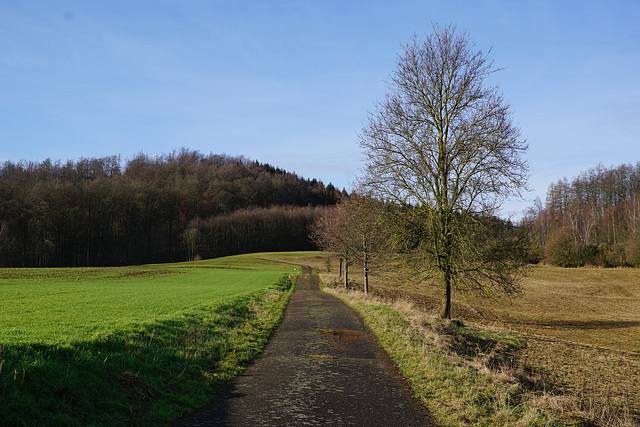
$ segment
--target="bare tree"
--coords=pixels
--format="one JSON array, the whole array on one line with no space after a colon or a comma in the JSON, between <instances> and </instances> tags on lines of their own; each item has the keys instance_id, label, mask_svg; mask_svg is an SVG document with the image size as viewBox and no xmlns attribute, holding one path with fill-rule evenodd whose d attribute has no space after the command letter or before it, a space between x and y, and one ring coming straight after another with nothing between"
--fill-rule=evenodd
<instances>
[{"instance_id":1,"label":"bare tree","mask_svg":"<svg viewBox=\"0 0 640 427\"><path fill-rule=\"evenodd\" d=\"M183 239L186 247L187 253L187 261L194 261L196 256L196 252L198 245L199 231L195 226L191 225L183 234Z\"/></svg>"},{"instance_id":2,"label":"bare tree","mask_svg":"<svg viewBox=\"0 0 640 427\"><path fill-rule=\"evenodd\" d=\"M497 70L482 51L476 51L467 33L458 33L454 25L444 28L435 26L423 41L416 36L405 45L391 78L385 100L377 104L360 136L359 142L365 156L365 166L361 184L376 196L409 208L402 211L415 218L423 219L426 234L419 244L430 272L440 274L443 293L442 318L451 318L451 288L470 288L487 292L496 287L509 293L518 291L517 275L521 266L520 262L509 262L509 251L504 248L491 254L492 262L482 258L488 254L478 239L478 231L487 223L479 219L492 217L505 198L520 194L528 178L528 165L522 158L528 147L520 137L520 131L512 122L510 107L494 87L485 86L485 80ZM497 259L500 253L506 260Z\"/></svg>"},{"instance_id":3,"label":"bare tree","mask_svg":"<svg viewBox=\"0 0 640 427\"><path fill-rule=\"evenodd\" d=\"M354 193L350 198L337 206L337 210L346 226L343 237L344 243L349 249L354 259L361 261L363 268L363 286L365 294L369 292L369 279L372 263L384 253L386 248L387 228L382 219L382 205L374 199Z\"/></svg>"},{"instance_id":4,"label":"bare tree","mask_svg":"<svg viewBox=\"0 0 640 427\"><path fill-rule=\"evenodd\" d=\"M344 286L348 286L348 278L349 266L356 261L360 262L363 267L363 285L365 294L369 292L369 277L372 264L379 256L385 246L387 230L381 218L382 208L380 203L370 198L354 193L348 199L341 202L333 208L326 210L314 223L311 230L311 235L314 241L322 248L333 253L341 260L341 272L344 265Z\"/></svg>"},{"instance_id":5,"label":"bare tree","mask_svg":"<svg viewBox=\"0 0 640 427\"><path fill-rule=\"evenodd\" d=\"M324 211L315 221L312 225L310 231L311 237L319 247L329 252L333 253L338 257L340 264L340 275L344 281L344 287L347 288L349 281L349 266L353 263L354 251L350 243L349 222L338 205Z\"/></svg>"}]
</instances>

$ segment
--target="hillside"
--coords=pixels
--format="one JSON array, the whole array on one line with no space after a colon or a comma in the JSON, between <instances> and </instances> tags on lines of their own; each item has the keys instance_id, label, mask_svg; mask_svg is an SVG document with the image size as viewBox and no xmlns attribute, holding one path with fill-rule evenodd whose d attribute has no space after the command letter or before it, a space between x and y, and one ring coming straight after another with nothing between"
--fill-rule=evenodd
<instances>
[{"instance_id":1,"label":"hillside","mask_svg":"<svg viewBox=\"0 0 640 427\"><path fill-rule=\"evenodd\" d=\"M243 158L201 153L183 149L170 154L154 157L143 154L124 162L117 156L62 162L48 159L42 162L5 162L0 168L0 266L78 266L123 265L186 260L201 256L201 248L209 257L252 251L314 249L306 234L306 226L320 207L335 204L342 194L332 186L315 180L309 180L272 166ZM222 249L218 243L213 246L212 240L221 240L211 233L212 224L225 224L227 246ZM243 228L234 227L234 219L242 220ZM300 231L295 236L288 234L291 229ZM260 240L256 244L256 233L260 233ZM201 227L207 236L201 238ZM268 221L279 225L271 226Z\"/></svg>"}]
</instances>

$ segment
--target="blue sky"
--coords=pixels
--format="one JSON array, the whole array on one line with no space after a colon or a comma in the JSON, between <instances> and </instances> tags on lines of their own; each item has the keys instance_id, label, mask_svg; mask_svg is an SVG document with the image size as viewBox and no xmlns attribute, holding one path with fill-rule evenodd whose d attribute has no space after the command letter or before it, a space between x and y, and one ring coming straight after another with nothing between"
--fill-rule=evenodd
<instances>
[{"instance_id":1,"label":"blue sky","mask_svg":"<svg viewBox=\"0 0 640 427\"><path fill-rule=\"evenodd\" d=\"M119 154L126 160L141 152L156 156L184 147L207 153L240 155L348 189L361 168L362 155L357 144L358 135L376 101L382 100L401 45L417 34L430 31L432 23L457 25L459 30L467 30L479 49L490 50L495 67L503 68L490 83L499 85L530 148L527 156L533 171L525 201L505 203L504 214L517 214L539 196L543 202L550 183L576 175L601 163L606 166L640 162L640 0L577 1L561 0L514 1L510 0L367 1L343 0L284 1L178 0L74 1L0 0L0 160L70 160Z\"/></svg>"}]
</instances>

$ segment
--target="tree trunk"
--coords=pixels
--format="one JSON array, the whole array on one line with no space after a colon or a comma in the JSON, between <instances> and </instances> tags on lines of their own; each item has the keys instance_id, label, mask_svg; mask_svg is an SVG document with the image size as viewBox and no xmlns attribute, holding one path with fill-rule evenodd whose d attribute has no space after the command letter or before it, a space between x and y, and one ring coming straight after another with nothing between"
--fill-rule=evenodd
<instances>
[{"instance_id":1,"label":"tree trunk","mask_svg":"<svg viewBox=\"0 0 640 427\"><path fill-rule=\"evenodd\" d=\"M369 265L369 252L368 237L368 233L364 232L363 235L363 253L364 275L364 293L368 295L369 285L368 267Z\"/></svg>"},{"instance_id":2,"label":"tree trunk","mask_svg":"<svg viewBox=\"0 0 640 427\"><path fill-rule=\"evenodd\" d=\"M369 264L367 251L366 253L365 251L364 258L364 293L368 295L369 287L368 265Z\"/></svg>"},{"instance_id":3,"label":"tree trunk","mask_svg":"<svg viewBox=\"0 0 640 427\"><path fill-rule=\"evenodd\" d=\"M348 260L345 260L344 267L344 288L347 289L348 287L348 280L349 282L348 275L348 267L349 265Z\"/></svg>"},{"instance_id":4,"label":"tree trunk","mask_svg":"<svg viewBox=\"0 0 640 427\"><path fill-rule=\"evenodd\" d=\"M436 246L440 246L438 250L438 264L441 274L443 296L440 315L441 319L450 319L451 315L451 290L452 274L451 269L452 239L450 228L451 220L451 211L444 206L448 204L447 193L447 188L442 189L443 198L441 202L444 205L439 208L440 229L438 231ZM442 176L447 176L443 171Z\"/></svg>"},{"instance_id":5,"label":"tree trunk","mask_svg":"<svg viewBox=\"0 0 640 427\"><path fill-rule=\"evenodd\" d=\"M443 296L440 317L444 319L451 319L451 280L450 273L444 270L442 274Z\"/></svg>"}]
</instances>

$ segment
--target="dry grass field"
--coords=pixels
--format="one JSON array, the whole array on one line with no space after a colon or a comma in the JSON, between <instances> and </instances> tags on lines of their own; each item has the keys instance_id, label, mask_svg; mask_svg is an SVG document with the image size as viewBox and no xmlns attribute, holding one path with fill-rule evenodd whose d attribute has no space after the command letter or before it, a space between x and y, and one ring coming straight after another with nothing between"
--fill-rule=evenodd
<instances>
[{"instance_id":1,"label":"dry grass field","mask_svg":"<svg viewBox=\"0 0 640 427\"><path fill-rule=\"evenodd\" d=\"M550 382L573 395L581 396L586 404L596 401L607 402L629 407L632 412L640 415L640 269L615 269L587 268L569 269L546 266L534 266L524 281L524 292L518 299L489 301L473 298L459 302L460 307L474 307L485 316L474 320L496 325L519 333L527 338L527 345L520 350L520 360L545 373Z\"/></svg>"},{"instance_id":2,"label":"dry grass field","mask_svg":"<svg viewBox=\"0 0 640 427\"><path fill-rule=\"evenodd\" d=\"M607 414L593 414L598 411L625 411L636 419L640 418L640 269L619 269L585 268L569 269L547 266L533 266L523 280L524 292L515 299L501 298L490 300L471 296L455 295L452 316L468 324L514 332L526 339L512 362L524 364L535 370L550 389L558 392L546 403L558 412L590 412L597 418L607 418ZM399 285L396 280L374 275L371 282L372 293L390 300L408 299L428 312L437 313L440 302L440 292L437 284L429 283ZM351 272L355 287L361 286L362 276L359 269L352 267ZM327 261L306 259L322 270L327 271ZM330 266L333 274L337 274L337 261Z\"/></svg>"},{"instance_id":3,"label":"dry grass field","mask_svg":"<svg viewBox=\"0 0 640 427\"><path fill-rule=\"evenodd\" d=\"M640 269L621 269L583 268L569 269L547 266L534 266L523 282L525 291L519 298L490 302L474 299L466 301L469 305L480 307L486 312L487 320L496 320L519 332L543 335L547 337L631 352L640 353Z\"/></svg>"}]
</instances>

